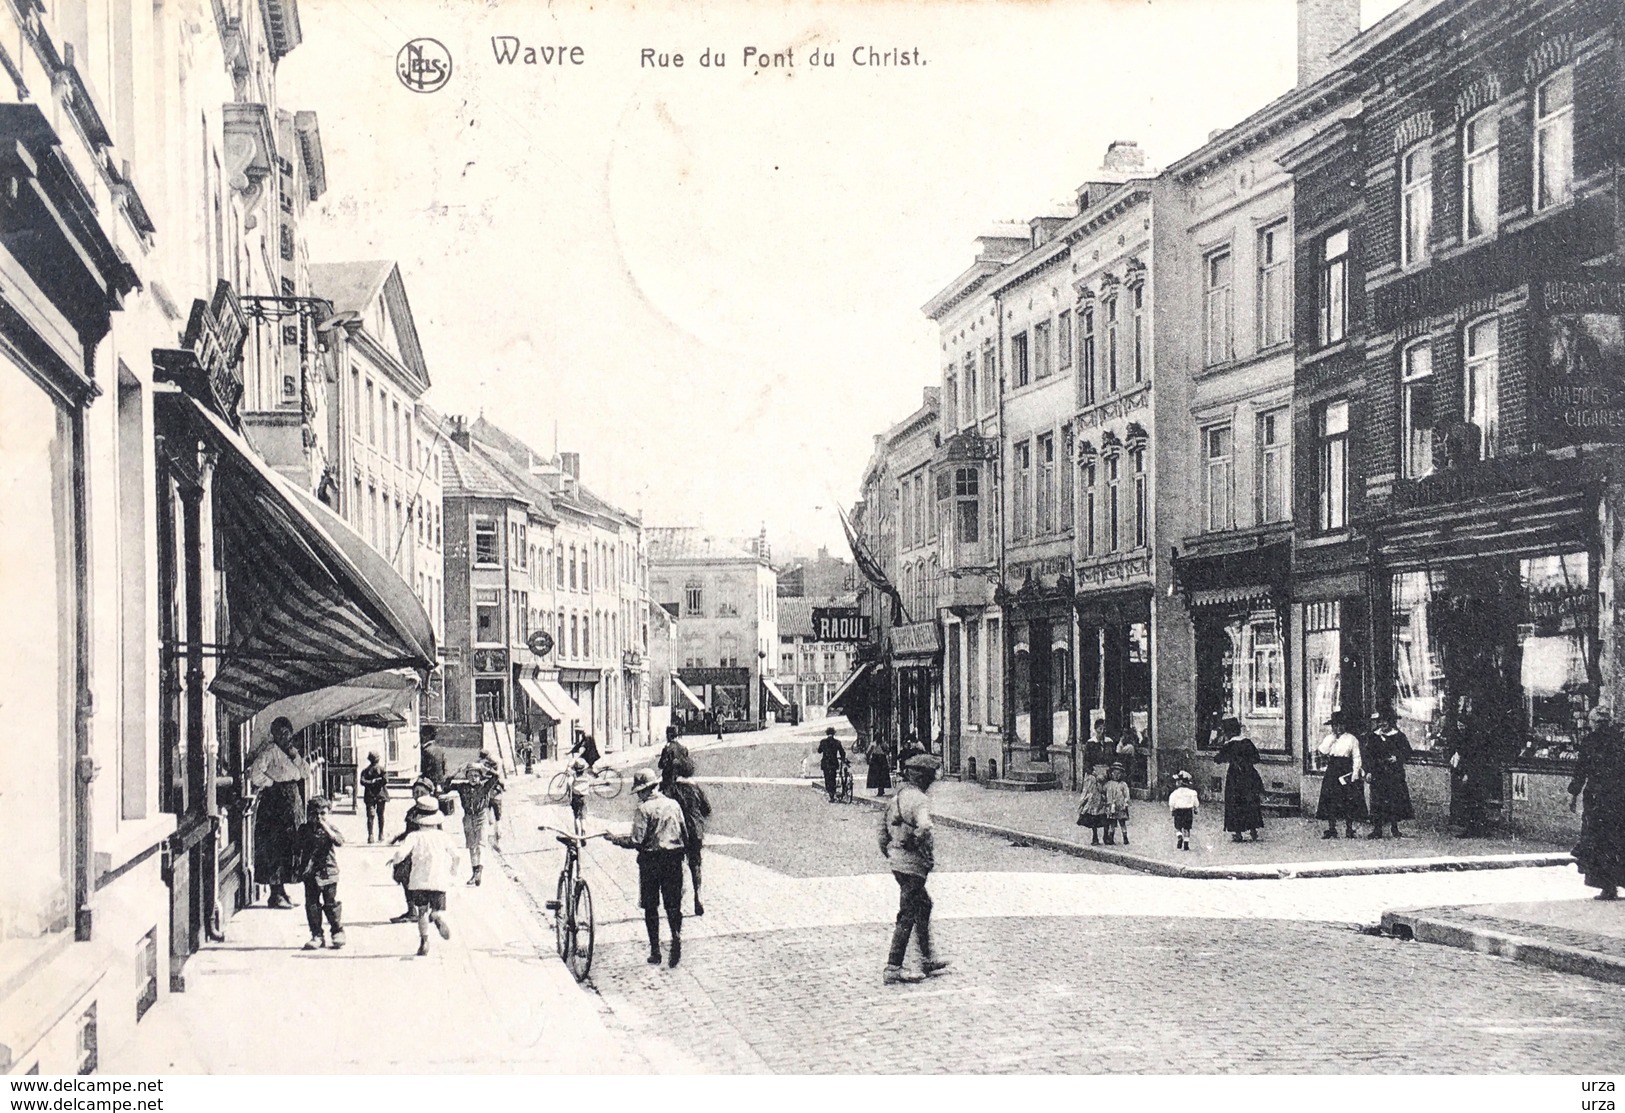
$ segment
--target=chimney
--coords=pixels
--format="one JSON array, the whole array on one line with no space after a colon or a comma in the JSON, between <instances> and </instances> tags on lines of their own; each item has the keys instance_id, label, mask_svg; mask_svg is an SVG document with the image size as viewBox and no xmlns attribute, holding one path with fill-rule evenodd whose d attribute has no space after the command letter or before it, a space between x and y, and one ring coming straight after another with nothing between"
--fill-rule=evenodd
<instances>
[{"instance_id":1,"label":"chimney","mask_svg":"<svg viewBox=\"0 0 1625 1113\"><path fill-rule=\"evenodd\" d=\"M452 416L448 418L449 430L449 439L466 451L470 451L470 436L466 417L458 416Z\"/></svg>"},{"instance_id":2,"label":"chimney","mask_svg":"<svg viewBox=\"0 0 1625 1113\"><path fill-rule=\"evenodd\" d=\"M1297 0L1298 53L1297 84L1301 87L1311 84L1329 71L1328 58L1339 48L1357 36L1360 30L1360 0Z\"/></svg>"},{"instance_id":3,"label":"chimney","mask_svg":"<svg viewBox=\"0 0 1625 1113\"><path fill-rule=\"evenodd\" d=\"M580 454L575 452L560 453L561 469L573 479L579 482L580 476Z\"/></svg>"}]
</instances>

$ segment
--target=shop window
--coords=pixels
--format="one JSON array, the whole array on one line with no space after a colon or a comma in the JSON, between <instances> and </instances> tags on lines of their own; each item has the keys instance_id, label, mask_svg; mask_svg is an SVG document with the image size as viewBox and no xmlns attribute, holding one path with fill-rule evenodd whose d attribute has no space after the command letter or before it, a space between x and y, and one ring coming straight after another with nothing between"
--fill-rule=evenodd
<instances>
[{"instance_id":1,"label":"shop window","mask_svg":"<svg viewBox=\"0 0 1625 1113\"><path fill-rule=\"evenodd\" d=\"M497 722L506 719L504 685L502 680L493 678L480 678L475 680L474 693L477 718L483 722Z\"/></svg>"},{"instance_id":2,"label":"shop window","mask_svg":"<svg viewBox=\"0 0 1625 1113\"><path fill-rule=\"evenodd\" d=\"M1247 676L1247 709L1250 714L1277 716L1282 713L1282 693L1284 685L1284 662L1278 620L1273 616L1265 618L1255 618L1248 623L1245 630L1245 641Z\"/></svg>"},{"instance_id":3,"label":"shop window","mask_svg":"<svg viewBox=\"0 0 1625 1113\"><path fill-rule=\"evenodd\" d=\"M1462 234L1465 241L1494 234L1497 226L1499 192L1498 153L1499 119L1498 109L1492 107L1468 119L1462 129Z\"/></svg>"},{"instance_id":4,"label":"shop window","mask_svg":"<svg viewBox=\"0 0 1625 1113\"><path fill-rule=\"evenodd\" d=\"M1565 67L1540 85L1535 96L1535 167L1534 199L1537 212L1571 200L1573 181L1573 69Z\"/></svg>"},{"instance_id":5,"label":"shop window","mask_svg":"<svg viewBox=\"0 0 1625 1113\"><path fill-rule=\"evenodd\" d=\"M1401 184L1401 264L1407 267L1414 266L1426 260L1429 250L1432 208L1431 140L1424 140L1405 152L1401 158L1400 176Z\"/></svg>"},{"instance_id":6,"label":"shop window","mask_svg":"<svg viewBox=\"0 0 1625 1113\"><path fill-rule=\"evenodd\" d=\"M501 644L502 632L501 603L501 593L496 590L479 589L475 591L475 644Z\"/></svg>"},{"instance_id":7,"label":"shop window","mask_svg":"<svg viewBox=\"0 0 1625 1113\"><path fill-rule=\"evenodd\" d=\"M479 565L493 565L499 563L499 534L496 523L488 520L476 520L474 524L474 564Z\"/></svg>"},{"instance_id":8,"label":"shop window","mask_svg":"<svg viewBox=\"0 0 1625 1113\"><path fill-rule=\"evenodd\" d=\"M1430 475L1434 468L1435 387L1432 373L1431 344L1426 340L1407 346L1402 355L1402 413L1404 444L1404 473L1407 478L1416 479Z\"/></svg>"},{"instance_id":9,"label":"shop window","mask_svg":"<svg viewBox=\"0 0 1625 1113\"><path fill-rule=\"evenodd\" d=\"M1259 521L1266 524L1290 519L1290 412L1284 408L1258 415L1257 424L1258 461L1257 470L1257 501Z\"/></svg>"},{"instance_id":10,"label":"shop window","mask_svg":"<svg viewBox=\"0 0 1625 1113\"><path fill-rule=\"evenodd\" d=\"M1233 524L1232 489L1232 466L1233 434L1230 425L1216 425L1202 430L1206 514L1206 530L1217 531L1230 529Z\"/></svg>"},{"instance_id":11,"label":"shop window","mask_svg":"<svg viewBox=\"0 0 1625 1113\"><path fill-rule=\"evenodd\" d=\"M1257 324L1259 349L1266 349L1285 342L1290 336L1288 300L1289 295L1288 268L1291 246L1286 221L1279 221L1260 230L1257 239Z\"/></svg>"},{"instance_id":12,"label":"shop window","mask_svg":"<svg viewBox=\"0 0 1625 1113\"><path fill-rule=\"evenodd\" d=\"M1313 755L1317 744L1325 731L1325 724L1333 712L1342 708L1342 603L1335 601L1305 603L1304 608L1304 677L1305 711L1300 740L1305 754Z\"/></svg>"},{"instance_id":13,"label":"shop window","mask_svg":"<svg viewBox=\"0 0 1625 1113\"><path fill-rule=\"evenodd\" d=\"M1323 347L1343 341L1348 333L1348 271L1349 231L1342 229L1327 235L1322 242L1320 274L1319 279L1318 336L1319 345Z\"/></svg>"},{"instance_id":14,"label":"shop window","mask_svg":"<svg viewBox=\"0 0 1625 1113\"><path fill-rule=\"evenodd\" d=\"M1319 527L1323 532L1346 528L1348 521L1348 494L1349 490L1348 457L1349 404L1345 399L1326 404L1320 412L1318 457L1319 471Z\"/></svg>"},{"instance_id":15,"label":"shop window","mask_svg":"<svg viewBox=\"0 0 1625 1113\"><path fill-rule=\"evenodd\" d=\"M1491 317L1467 326L1465 347L1464 420L1477 429L1478 455L1481 460L1498 455L1500 426L1499 413L1498 319Z\"/></svg>"}]
</instances>

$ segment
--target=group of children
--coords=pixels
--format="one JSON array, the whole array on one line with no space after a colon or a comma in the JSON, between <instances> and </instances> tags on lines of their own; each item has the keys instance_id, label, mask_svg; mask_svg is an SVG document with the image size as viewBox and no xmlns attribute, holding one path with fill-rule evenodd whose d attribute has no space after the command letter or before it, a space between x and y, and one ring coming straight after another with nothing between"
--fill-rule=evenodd
<instances>
[{"instance_id":1,"label":"group of children","mask_svg":"<svg viewBox=\"0 0 1625 1113\"><path fill-rule=\"evenodd\" d=\"M1092 767L1084 776L1076 824L1091 829L1091 845L1101 845L1103 831L1105 845L1115 845L1117 834L1121 833L1123 845L1129 845L1128 824L1130 794L1123 763L1114 763L1103 773L1103 766ZM1175 787L1170 794L1168 803L1176 833L1177 849L1189 850L1191 833L1200 802L1189 772L1181 771L1175 775Z\"/></svg>"}]
</instances>

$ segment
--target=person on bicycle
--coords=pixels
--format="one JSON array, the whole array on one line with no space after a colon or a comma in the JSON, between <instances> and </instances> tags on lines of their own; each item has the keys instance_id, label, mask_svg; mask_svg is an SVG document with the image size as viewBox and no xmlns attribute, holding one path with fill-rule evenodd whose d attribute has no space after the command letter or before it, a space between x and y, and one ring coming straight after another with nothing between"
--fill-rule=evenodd
<instances>
[{"instance_id":1,"label":"person on bicycle","mask_svg":"<svg viewBox=\"0 0 1625 1113\"><path fill-rule=\"evenodd\" d=\"M826 728L825 736L819 744L820 765L824 778L828 800L832 803L836 801L836 785L837 775L841 767L847 761L845 749L837 737L835 727Z\"/></svg>"},{"instance_id":2,"label":"person on bicycle","mask_svg":"<svg viewBox=\"0 0 1625 1113\"><path fill-rule=\"evenodd\" d=\"M882 817L879 830L879 849L889 864L900 891L899 909L882 982L889 985L921 981L922 975L904 969L903 965L911 933L917 939L924 977L942 972L950 963L936 956L931 940L930 923L932 901L926 889L927 877L935 865L933 827L927 794L941 764L935 757L921 754L910 758L904 766L905 784L897 791Z\"/></svg>"},{"instance_id":3,"label":"person on bicycle","mask_svg":"<svg viewBox=\"0 0 1625 1113\"><path fill-rule=\"evenodd\" d=\"M662 961L659 928L659 908L663 901L671 936L669 966L675 969L681 958L682 893L685 850L684 816L677 802L659 792L659 776L653 769L637 770L632 783L632 791L639 799L629 837L610 837L615 844L637 852L640 894L650 948L648 964L657 965Z\"/></svg>"},{"instance_id":4,"label":"person on bicycle","mask_svg":"<svg viewBox=\"0 0 1625 1113\"><path fill-rule=\"evenodd\" d=\"M571 755L579 756L585 763L589 772L593 772L601 756L594 739L591 735L578 731L575 744L570 751Z\"/></svg>"}]
</instances>

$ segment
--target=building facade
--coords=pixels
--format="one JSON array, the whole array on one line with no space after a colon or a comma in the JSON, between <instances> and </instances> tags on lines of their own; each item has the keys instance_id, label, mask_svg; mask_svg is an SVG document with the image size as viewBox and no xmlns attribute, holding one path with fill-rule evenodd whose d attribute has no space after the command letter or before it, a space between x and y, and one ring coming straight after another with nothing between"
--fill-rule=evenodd
<instances>
[{"instance_id":1,"label":"building facade","mask_svg":"<svg viewBox=\"0 0 1625 1113\"><path fill-rule=\"evenodd\" d=\"M856 594L817 597L780 596L778 616L779 658L777 684L804 718L821 718L827 713L830 700L856 666L857 643L820 640L813 623L813 610L823 607L856 610Z\"/></svg>"}]
</instances>

